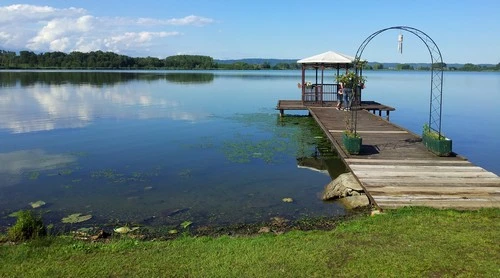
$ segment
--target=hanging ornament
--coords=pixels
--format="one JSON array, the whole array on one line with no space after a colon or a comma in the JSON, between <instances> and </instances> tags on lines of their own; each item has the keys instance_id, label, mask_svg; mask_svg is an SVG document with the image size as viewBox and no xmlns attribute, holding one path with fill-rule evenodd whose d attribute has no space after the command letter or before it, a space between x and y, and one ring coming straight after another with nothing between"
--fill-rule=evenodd
<instances>
[{"instance_id":1,"label":"hanging ornament","mask_svg":"<svg viewBox=\"0 0 500 278\"><path fill-rule=\"evenodd\" d=\"M398 36L398 50L401 55L403 51L403 36L404 35L400 34Z\"/></svg>"}]
</instances>

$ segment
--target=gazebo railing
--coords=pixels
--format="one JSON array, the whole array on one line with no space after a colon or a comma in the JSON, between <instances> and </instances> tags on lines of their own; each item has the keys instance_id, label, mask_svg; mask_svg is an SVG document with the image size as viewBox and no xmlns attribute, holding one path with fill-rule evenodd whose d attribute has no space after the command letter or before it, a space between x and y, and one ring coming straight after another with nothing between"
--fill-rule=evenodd
<instances>
[{"instance_id":1,"label":"gazebo railing","mask_svg":"<svg viewBox=\"0 0 500 278\"><path fill-rule=\"evenodd\" d=\"M302 97L302 101L306 104L326 104L330 102L337 102L338 98L337 93L339 84L312 84L311 86L305 87L304 93Z\"/></svg>"}]
</instances>

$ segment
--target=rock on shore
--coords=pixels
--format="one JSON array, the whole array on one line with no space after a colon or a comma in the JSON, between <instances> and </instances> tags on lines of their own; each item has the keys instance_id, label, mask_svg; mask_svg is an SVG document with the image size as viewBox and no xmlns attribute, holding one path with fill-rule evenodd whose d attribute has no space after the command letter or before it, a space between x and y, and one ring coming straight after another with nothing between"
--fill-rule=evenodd
<instances>
[{"instance_id":1,"label":"rock on shore","mask_svg":"<svg viewBox=\"0 0 500 278\"><path fill-rule=\"evenodd\" d=\"M363 188L353 175L352 173L346 173L341 175L327 185L324 190L322 197L323 200L342 199L342 202L346 207L351 209L368 206L370 205L369 200L365 193Z\"/></svg>"}]
</instances>

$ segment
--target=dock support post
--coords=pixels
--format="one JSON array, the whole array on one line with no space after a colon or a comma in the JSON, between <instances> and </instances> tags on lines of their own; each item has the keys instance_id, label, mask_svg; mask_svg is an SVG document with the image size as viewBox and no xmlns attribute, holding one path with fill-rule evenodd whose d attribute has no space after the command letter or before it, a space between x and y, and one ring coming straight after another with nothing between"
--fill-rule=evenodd
<instances>
[{"instance_id":1,"label":"dock support post","mask_svg":"<svg viewBox=\"0 0 500 278\"><path fill-rule=\"evenodd\" d=\"M283 117L284 115L284 109L280 109L280 117Z\"/></svg>"},{"instance_id":2,"label":"dock support post","mask_svg":"<svg viewBox=\"0 0 500 278\"><path fill-rule=\"evenodd\" d=\"M390 121L390 112L388 109L386 112L386 117L387 121Z\"/></svg>"}]
</instances>

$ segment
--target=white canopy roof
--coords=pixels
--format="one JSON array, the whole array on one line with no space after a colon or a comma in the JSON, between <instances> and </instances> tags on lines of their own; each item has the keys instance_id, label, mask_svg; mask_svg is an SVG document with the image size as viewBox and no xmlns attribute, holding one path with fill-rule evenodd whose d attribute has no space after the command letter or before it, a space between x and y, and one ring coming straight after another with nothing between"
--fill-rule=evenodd
<instances>
[{"instance_id":1,"label":"white canopy roof","mask_svg":"<svg viewBox=\"0 0 500 278\"><path fill-rule=\"evenodd\" d=\"M297 61L297 63L302 64L349 64L353 63L354 59L355 58L344 54L338 53L332 51L328 51L314 56L302 59Z\"/></svg>"}]
</instances>

